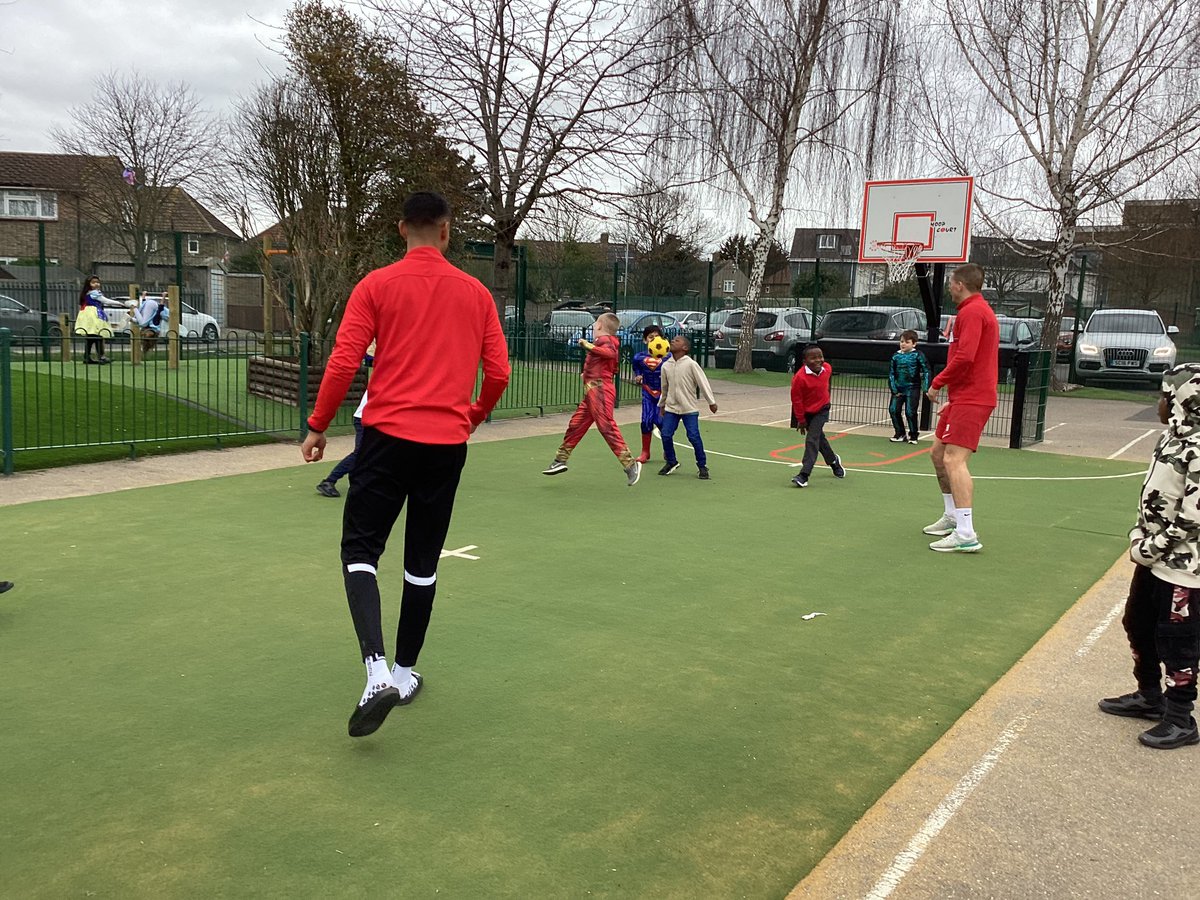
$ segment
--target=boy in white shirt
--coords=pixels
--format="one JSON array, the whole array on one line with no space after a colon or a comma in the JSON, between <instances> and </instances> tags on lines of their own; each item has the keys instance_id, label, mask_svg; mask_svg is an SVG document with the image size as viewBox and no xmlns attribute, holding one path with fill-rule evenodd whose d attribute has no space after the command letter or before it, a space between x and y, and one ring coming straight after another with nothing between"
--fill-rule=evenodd
<instances>
[{"instance_id":1,"label":"boy in white shirt","mask_svg":"<svg viewBox=\"0 0 1200 900\"><path fill-rule=\"evenodd\" d=\"M718 407L707 378L701 367L688 354L692 344L686 336L678 335L670 340L671 355L661 369L661 395L659 406L662 413L661 433L664 450L665 463L658 473L663 476L671 475L679 466L673 442L673 436L682 420L689 441L694 448L699 478L706 481L710 477L698 423L699 417L697 394L702 395L712 413L717 413Z\"/></svg>"}]
</instances>

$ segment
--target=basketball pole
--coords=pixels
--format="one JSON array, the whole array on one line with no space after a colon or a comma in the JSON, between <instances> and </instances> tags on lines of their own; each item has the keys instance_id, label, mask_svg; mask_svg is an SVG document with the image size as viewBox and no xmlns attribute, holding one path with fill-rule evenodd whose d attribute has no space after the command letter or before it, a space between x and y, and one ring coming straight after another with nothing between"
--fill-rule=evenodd
<instances>
[{"instance_id":1,"label":"basketball pole","mask_svg":"<svg viewBox=\"0 0 1200 900\"><path fill-rule=\"evenodd\" d=\"M938 343L941 339L940 334L940 321L945 273L945 263L926 264L918 260L914 267L927 321L927 330L926 341L930 344Z\"/></svg>"}]
</instances>

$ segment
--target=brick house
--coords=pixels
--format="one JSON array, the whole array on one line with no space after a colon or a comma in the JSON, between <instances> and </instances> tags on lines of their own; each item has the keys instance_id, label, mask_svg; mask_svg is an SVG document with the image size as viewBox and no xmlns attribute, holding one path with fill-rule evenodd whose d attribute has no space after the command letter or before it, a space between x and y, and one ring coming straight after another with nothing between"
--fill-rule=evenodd
<instances>
[{"instance_id":1,"label":"brick house","mask_svg":"<svg viewBox=\"0 0 1200 900\"><path fill-rule=\"evenodd\" d=\"M104 281L116 285L128 284L133 278L133 266L126 251L112 235L112 223L99 220L94 213L97 203L87 186L98 178L120 178L123 166L117 158L36 153L0 152L0 264L19 261L36 263L39 251L40 232L44 232L45 254L50 264L99 275ZM183 188L170 188L156 220L146 286L159 287L176 281L175 233L180 235L185 295L215 315L223 305L223 275L227 254L239 241L237 234Z\"/></svg>"}]
</instances>

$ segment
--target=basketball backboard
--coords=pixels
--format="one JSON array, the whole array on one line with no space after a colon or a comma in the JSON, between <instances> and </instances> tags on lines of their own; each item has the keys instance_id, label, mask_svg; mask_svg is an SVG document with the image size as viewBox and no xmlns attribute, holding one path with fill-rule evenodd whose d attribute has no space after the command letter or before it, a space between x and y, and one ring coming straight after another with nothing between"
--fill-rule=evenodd
<instances>
[{"instance_id":1,"label":"basketball backboard","mask_svg":"<svg viewBox=\"0 0 1200 900\"><path fill-rule=\"evenodd\" d=\"M865 185L858 260L863 263L886 263L896 258L899 245L922 244L915 260L922 263L962 263L968 260L970 239L970 220L973 185L972 177L941 178L871 181Z\"/></svg>"}]
</instances>

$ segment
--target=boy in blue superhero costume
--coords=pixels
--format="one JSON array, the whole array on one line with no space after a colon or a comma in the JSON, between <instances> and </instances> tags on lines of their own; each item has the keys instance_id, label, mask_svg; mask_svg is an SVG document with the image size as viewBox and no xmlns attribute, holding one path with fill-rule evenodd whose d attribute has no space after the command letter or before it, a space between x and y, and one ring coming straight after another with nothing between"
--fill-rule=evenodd
<instances>
[{"instance_id":1,"label":"boy in blue superhero costume","mask_svg":"<svg viewBox=\"0 0 1200 900\"><path fill-rule=\"evenodd\" d=\"M642 439L642 451L637 461L644 464L649 461L651 445L654 429L661 429L662 420L659 405L661 394L661 368L666 358L655 357L645 348L633 355L632 366L634 374L633 383L641 385L642 391L641 431ZM643 342L647 345L653 336L663 336L660 326L651 325L643 329Z\"/></svg>"}]
</instances>

